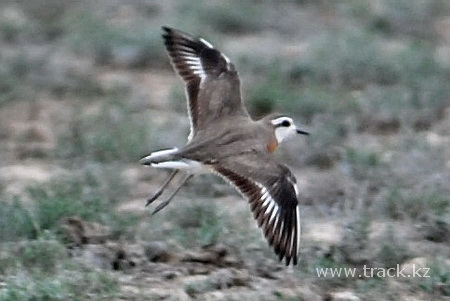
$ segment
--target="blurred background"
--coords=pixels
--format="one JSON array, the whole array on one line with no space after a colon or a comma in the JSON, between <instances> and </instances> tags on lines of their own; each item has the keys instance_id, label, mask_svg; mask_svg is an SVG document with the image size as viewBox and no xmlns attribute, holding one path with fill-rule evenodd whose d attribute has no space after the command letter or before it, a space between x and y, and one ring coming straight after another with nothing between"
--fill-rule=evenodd
<instances>
[{"instance_id":1,"label":"blurred background","mask_svg":"<svg viewBox=\"0 0 450 301\"><path fill-rule=\"evenodd\" d=\"M0 300L407 300L449 300L450 293L450 2L446 0L339 0L253 1L49 0L1 0L0 11ZM309 128L312 135L289 141L275 152L277 159L291 167L299 182L302 217L302 241L300 265L287 269L279 263L256 226L246 201L220 179L213 176L195 177L166 209L152 217L144 201L164 182L167 172L139 166L139 159L154 150L184 145L189 130L183 84L170 67L161 36L164 24L204 37L229 57L239 69L246 106L255 118L274 111L286 113ZM364 266L381 269L403 267L406 277L358 277ZM355 268L356 277L318 277L317 268ZM430 268L426 278L413 275L413 268Z\"/></svg>"}]
</instances>

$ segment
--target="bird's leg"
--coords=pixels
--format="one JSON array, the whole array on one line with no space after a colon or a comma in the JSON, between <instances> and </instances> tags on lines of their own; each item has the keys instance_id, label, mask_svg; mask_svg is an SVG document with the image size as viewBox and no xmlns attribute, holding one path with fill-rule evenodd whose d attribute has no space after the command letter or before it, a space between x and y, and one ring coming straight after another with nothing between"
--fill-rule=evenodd
<instances>
[{"instance_id":1,"label":"bird's leg","mask_svg":"<svg viewBox=\"0 0 450 301\"><path fill-rule=\"evenodd\" d=\"M147 199L146 207L152 203L154 201L162 194L165 189L170 183L172 181L179 171L180 170L176 170L172 172L168 178L156 193L152 196Z\"/></svg>"},{"instance_id":2,"label":"bird's leg","mask_svg":"<svg viewBox=\"0 0 450 301\"><path fill-rule=\"evenodd\" d=\"M192 174L188 174L182 181L178 187L175 190L165 201L161 203L156 207L152 213L153 216L155 214L164 208L170 203L173 198L185 183L193 176Z\"/></svg>"}]
</instances>

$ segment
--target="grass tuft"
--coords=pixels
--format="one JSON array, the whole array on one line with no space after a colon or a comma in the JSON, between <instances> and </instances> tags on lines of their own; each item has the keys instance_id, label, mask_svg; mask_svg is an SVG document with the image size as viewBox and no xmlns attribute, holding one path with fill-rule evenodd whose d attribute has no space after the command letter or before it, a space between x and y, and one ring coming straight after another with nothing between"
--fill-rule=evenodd
<instances>
[{"instance_id":1,"label":"grass tuft","mask_svg":"<svg viewBox=\"0 0 450 301\"><path fill-rule=\"evenodd\" d=\"M207 245L217 243L223 232L225 219L224 214L220 212L218 207L214 203L194 202L193 204L187 205L182 208L177 210L174 214L176 222L173 231L179 238L183 245L193 246L191 245Z\"/></svg>"},{"instance_id":2,"label":"grass tuft","mask_svg":"<svg viewBox=\"0 0 450 301\"><path fill-rule=\"evenodd\" d=\"M58 153L63 157L80 158L84 160L92 160L105 163L110 162L136 162L148 149L150 134L150 129L146 120L143 116L129 116L133 114L122 102L113 100L105 103L95 112L89 115L81 113L81 107L75 108L69 130L70 131L62 133L59 139L59 144Z\"/></svg>"},{"instance_id":3,"label":"grass tuft","mask_svg":"<svg viewBox=\"0 0 450 301\"><path fill-rule=\"evenodd\" d=\"M61 177L45 184L35 185L28 188L28 193L33 205L27 205L17 197L0 208L1 225L0 238L5 241L18 240L24 238L37 238L46 231L60 233L60 222L65 218L75 216L88 221L96 221L110 228L116 238L126 234L128 229L133 227L134 215L122 216L115 211L115 206L126 193L126 186L121 182L108 174L113 170L105 170L103 174L92 171L87 171L77 176Z\"/></svg>"},{"instance_id":4,"label":"grass tuft","mask_svg":"<svg viewBox=\"0 0 450 301\"><path fill-rule=\"evenodd\" d=\"M430 270L426 278L418 278L419 281L416 282L419 287L426 292L431 294L437 298L437 296L450 296L450 271L448 262L441 258L437 258L429 262L431 263L427 266Z\"/></svg>"}]
</instances>

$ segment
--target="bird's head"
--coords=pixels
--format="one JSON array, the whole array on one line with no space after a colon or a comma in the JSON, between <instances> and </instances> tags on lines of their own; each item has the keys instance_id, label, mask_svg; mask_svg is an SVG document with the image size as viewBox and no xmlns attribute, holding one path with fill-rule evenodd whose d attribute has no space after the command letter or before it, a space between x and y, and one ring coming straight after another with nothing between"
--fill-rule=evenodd
<instances>
[{"instance_id":1,"label":"bird's head","mask_svg":"<svg viewBox=\"0 0 450 301\"><path fill-rule=\"evenodd\" d=\"M309 135L309 132L294 123L293 119L287 116L280 115L276 115L269 118L270 122L274 129L275 136L278 142L279 143L288 138L300 134L305 135Z\"/></svg>"}]
</instances>

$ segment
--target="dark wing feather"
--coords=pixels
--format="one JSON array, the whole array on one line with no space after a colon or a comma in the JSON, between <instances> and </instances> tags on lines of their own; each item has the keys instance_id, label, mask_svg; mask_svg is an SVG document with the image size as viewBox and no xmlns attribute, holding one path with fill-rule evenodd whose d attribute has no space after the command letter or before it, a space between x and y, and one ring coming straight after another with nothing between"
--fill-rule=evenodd
<instances>
[{"instance_id":1,"label":"dark wing feather","mask_svg":"<svg viewBox=\"0 0 450 301\"><path fill-rule=\"evenodd\" d=\"M226 162L218 162L213 164L213 168L241 192L248 200L255 219L258 225L262 230L270 246L272 246L280 261L284 259L287 266L291 263L296 266L298 259L300 232L300 219L297 195L296 181L294 177L287 167L276 163L271 157L264 157L253 155L246 155L236 157Z\"/></svg>"},{"instance_id":2,"label":"dark wing feather","mask_svg":"<svg viewBox=\"0 0 450 301\"><path fill-rule=\"evenodd\" d=\"M197 133L199 128L207 126L207 122L232 114L248 115L242 104L240 92L240 83L238 75L233 65L225 55L216 49L208 42L201 38L193 36L181 31L166 27L163 27L165 45L171 59L172 64L177 72L186 83L186 88L188 100L188 106L191 122L191 138Z\"/></svg>"}]
</instances>

